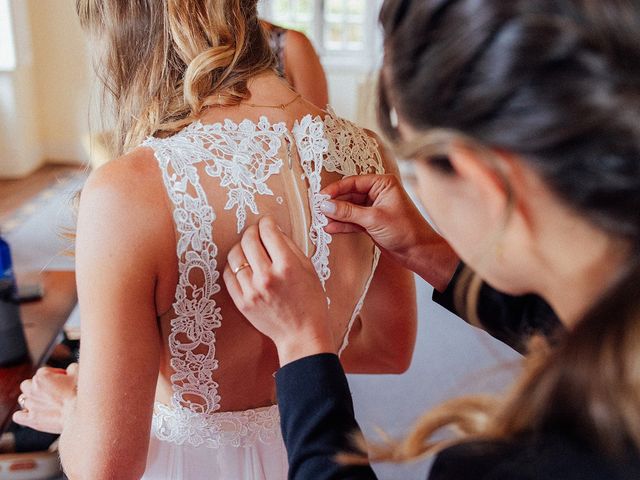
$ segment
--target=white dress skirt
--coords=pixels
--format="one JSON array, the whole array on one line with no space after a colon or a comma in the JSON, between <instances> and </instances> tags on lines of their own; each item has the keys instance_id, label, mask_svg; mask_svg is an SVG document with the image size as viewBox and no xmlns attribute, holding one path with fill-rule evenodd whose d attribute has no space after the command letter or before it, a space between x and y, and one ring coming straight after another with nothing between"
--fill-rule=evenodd
<instances>
[{"instance_id":1,"label":"white dress skirt","mask_svg":"<svg viewBox=\"0 0 640 480\"><path fill-rule=\"evenodd\" d=\"M278 412L275 406L240 412L227 412L211 415L206 422L193 422L196 418L183 410L182 415L175 415L168 407L157 405L147 459L147 468L143 480L286 480L288 471L286 451L281 437ZM179 429L176 422L182 422Z\"/></svg>"}]
</instances>

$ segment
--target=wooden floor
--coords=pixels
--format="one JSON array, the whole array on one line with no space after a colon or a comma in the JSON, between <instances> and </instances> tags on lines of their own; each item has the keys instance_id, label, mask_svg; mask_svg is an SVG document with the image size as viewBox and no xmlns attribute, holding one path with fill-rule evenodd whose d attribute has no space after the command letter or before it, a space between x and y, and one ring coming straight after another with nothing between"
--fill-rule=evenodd
<instances>
[{"instance_id":1,"label":"wooden floor","mask_svg":"<svg viewBox=\"0 0 640 480\"><path fill-rule=\"evenodd\" d=\"M13 180L0 180L0 223L32 198L70 172L79 171L83 169L82 167L63 165L45 165L29 176L23 179Z\"/></svg>"}]
</instances>

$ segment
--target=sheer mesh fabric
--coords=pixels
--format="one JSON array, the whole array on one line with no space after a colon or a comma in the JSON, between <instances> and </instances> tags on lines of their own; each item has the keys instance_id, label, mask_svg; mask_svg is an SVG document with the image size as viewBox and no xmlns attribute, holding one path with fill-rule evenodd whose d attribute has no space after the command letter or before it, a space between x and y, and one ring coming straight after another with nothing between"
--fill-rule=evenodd
<instances>
[{"instance_id":1,"label":"sheer mesh fabric","mask_svg":"<svg viewBox=\"0 0 640 480\"><path fill-rule=\"evenodd\" d=\"M228 252L248 226L257 223L261 216L272 215L281 227L311 259L326 292L337 349L347 348L350 329L361 308L379 258L378 250L366 235L344 235L333 238L324 231L327 220L320 210L322 187L344 176L383 172L384 168L376 141L363 130L329 112L324 118L307 115L289 127L284 123L272 123L264 116L257 122L246 120L236 123L229 120L213 124L194 123L175 135L166 139L150 138L142 145L152 149L161 171L175 226L179 277L172 309L160 318L166 349L160 372L153 423L151 453L167 449L153 441L197 448L223 449L272 445L283 455L272 374L278 369L277 355L271 341L259 334L234 307L221 278Z\"/></svg>"}]
</instances>

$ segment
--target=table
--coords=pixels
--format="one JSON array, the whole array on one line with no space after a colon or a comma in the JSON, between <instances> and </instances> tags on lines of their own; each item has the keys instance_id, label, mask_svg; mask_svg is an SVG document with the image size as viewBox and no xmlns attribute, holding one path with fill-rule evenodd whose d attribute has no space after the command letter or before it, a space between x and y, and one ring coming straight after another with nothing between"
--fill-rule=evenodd
<instances>
[{"instance_id":1,"label":"table","mask_svg":"<svg viewBox=\"0 0 640 480\"><path fill-rule=\"evenodd\" d=\"M44 364L54 346L57 338L77 302L77 295L75 281L75 272L69 271L47 271L39 273L18 273L18 283L23 284L41 282L44 290L44 296L40 301L22 304L20 308L27 343L30 355L30 361L12 367L0 368L0 433L4 432L10 423L12 413L17 407L17 400L20 393L19 386L22 381L32 377L36 370Z\"/></svg>"}]
</instances>

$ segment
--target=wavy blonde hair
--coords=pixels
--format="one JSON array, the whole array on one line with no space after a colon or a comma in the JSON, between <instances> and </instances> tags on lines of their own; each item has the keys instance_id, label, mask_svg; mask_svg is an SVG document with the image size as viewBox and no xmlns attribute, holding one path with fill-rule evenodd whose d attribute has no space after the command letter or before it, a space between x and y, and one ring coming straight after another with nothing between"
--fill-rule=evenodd
<instances>
[{"instance_id":1,"label":"wavy blonde hair","mask_svg":"<svg viewBox=\"0 0 640 480\"><path fill-rule=\"evenodd\" d=\"M275 67L275 60L258 17L256 0L77 0L77 10L82 26L94 36L99 47L96 70L104 86L105 100L114 112L115 124L112 146L114 156L122 154L137 146L149 135L163 136L176 132L198 117L205 107L215 105L235 105L251 96L246 85L250 78Z\"/></svg>"}]
</instances>

